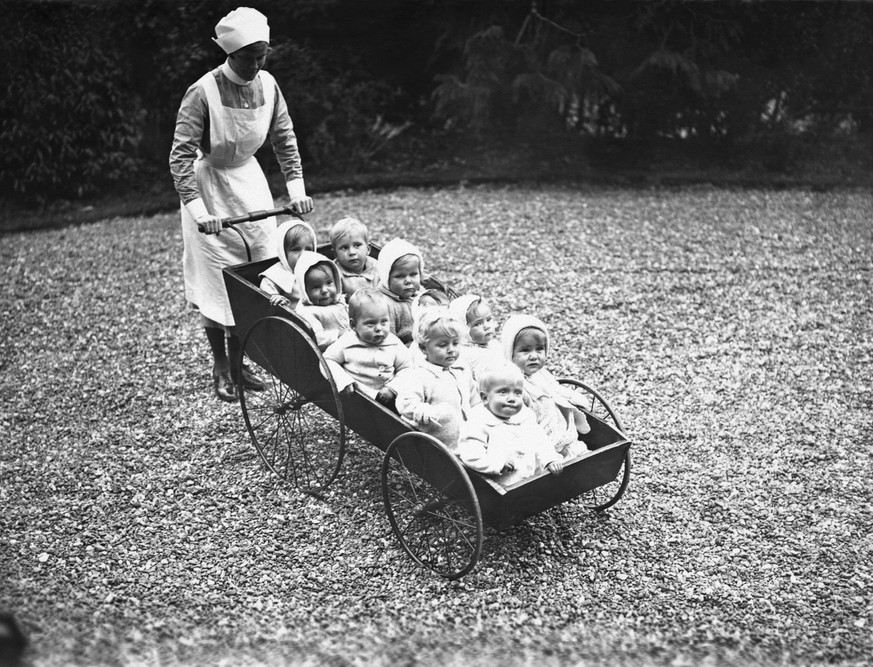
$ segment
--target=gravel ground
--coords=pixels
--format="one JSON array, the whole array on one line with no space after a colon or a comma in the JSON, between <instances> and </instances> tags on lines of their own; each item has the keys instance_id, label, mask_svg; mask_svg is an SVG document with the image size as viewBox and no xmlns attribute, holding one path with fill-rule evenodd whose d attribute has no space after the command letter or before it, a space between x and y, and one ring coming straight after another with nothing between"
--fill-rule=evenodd
<instances>
[{"instance_id":1,"label":"gravel ground","mask_svg":"<svg viewBox=\"0 0 873 667\"><path fill-rule=\"evenodd\" d=\"M256 458L238 408L211 397L207 347L182 297L180 232L175 214L108 220L81 227L4 236L0 249L3 266L0 434L0 609L13 612L30 638L33 665L512 664L659 665L866 664L873 652L873 497L871 461L873 414L873 237L869 192L584 189L482 187L332 195L319 198L311 220L321 231L343 213L365 219L378 243L400 234L423 247L430 270L460 290L488 294L500 319L518 309L538 314L553 327L553 370L588 381L609 398L626 423L635 458L629 491L615 507L597 516L574 504L559 506L500 535L489 529L479 567L459 582L447 582L415 567L391 537L379 496L378 449L353 441L342 473L323 502L278 484Z\"/></svg>"}]
</instances>

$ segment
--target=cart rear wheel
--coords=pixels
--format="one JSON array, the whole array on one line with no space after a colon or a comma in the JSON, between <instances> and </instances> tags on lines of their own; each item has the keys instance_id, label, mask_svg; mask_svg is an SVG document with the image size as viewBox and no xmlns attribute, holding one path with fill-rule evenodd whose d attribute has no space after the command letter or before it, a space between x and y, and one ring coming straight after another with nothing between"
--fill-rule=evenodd
<instances>
[{"instance_id":1,"label":"cart rear wheel","mask_svg":"<svg viewBox=\"0 0 873 667\"><path fill-rule=\"evenodd\" d=\"M615 504L623 495L628 485L631 466L630 450L625 452L622 464L615 479L584 494L581 498L585 507L592 510L599 511L605 510ZM559 382L573 389L579 399L579 405L599 419L613 426L622 433L624 428L618 415L604 398L594 389L579 381L568 378L561 378Z\"/></svg>"},{"instance_id":2,"label":"cart rear wheel","mask_svg":"<svg viewBox=\"0 0 873 667\"><path fill-rule=\"evenodd\" d=\"M244 356L265 371L260 374L266 386L266 391L252 392L239 386L240 401L246 426L258 453L271 471L306 493L318 494L324 491L337 476L345 453L346 437L342 407L336 387L323 356L309 334L289 319L271 316L257 321L248 331L242 345Z\"/></svg>"},{"instance_id":3,"label":"cart rear wheel","mask_svg":"<svg viewBox=\"0 0 873 667\"><path fill-rule=\"evenodd\" d=\"M449 579L459 579L474 568L481 554L483 535L483 523L478 500L469 477L456 457L437 439L418 431L399 435L388 445L382 466L382 491L387 516L393 530L405 551L418 563Z\"/></svg>"},{"instance_id":4,"label":"cart rear wheel","mask_svg":"<svg viewBox=\"0 0 873 667\"><path fill-rule=\"evenodd\" d=\"M618 430L623 432L623 426L617 414L605 399L596 390L577 380L569 378L560 378L558 382L571 388L577 396L579 405L599 419L616 427Z\"/></svg>"}]
</instances>

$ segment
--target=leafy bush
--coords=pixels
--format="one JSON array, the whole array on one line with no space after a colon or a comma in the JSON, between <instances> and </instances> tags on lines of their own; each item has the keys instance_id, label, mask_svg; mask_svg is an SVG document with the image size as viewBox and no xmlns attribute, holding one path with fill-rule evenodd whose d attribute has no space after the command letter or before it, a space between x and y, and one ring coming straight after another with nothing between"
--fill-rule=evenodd
<instances>
[{"instance_id":1,"label":"leafy bush","mask_svg":"<svg viewBox=\"0 0 873 667\"><path fill-rule=\"evenodd\" d=\"M51 198L77 196L96 192L104 185L117 183L136 175L141 164L136 155L144 114L132 84L129 68L121 52L110 47L113 32L106 13L32 4L26 16L7 27L10 33L0 46L1 57L6 65L6 91L0 102L0 140L5 148L0 157L0 182L4 190L39 201Z\"/></svg>"},{"instance_id":2,"label":"leafy bush","mask_svg":"<svg viewBox=\"0 0 873 667\"><path fill-rule=\"evenodd\" d=\"M340 63L307 47L286 41L275 43L267 68L276 78L286 98L305 161L314 166L356 170L365 166L392 140L409 126L410 122L389 120L387 114L401 103L402 92L384 82L371 80L351 61Z\"/></svg>"}]
</instances>

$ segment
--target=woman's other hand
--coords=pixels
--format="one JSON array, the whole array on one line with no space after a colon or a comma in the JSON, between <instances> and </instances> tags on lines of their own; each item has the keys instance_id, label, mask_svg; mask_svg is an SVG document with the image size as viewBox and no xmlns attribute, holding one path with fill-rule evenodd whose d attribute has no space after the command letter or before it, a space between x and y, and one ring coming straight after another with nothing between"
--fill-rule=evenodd
<instances>
[{"instance_id":1,"label":"woman's other hand","mask_svg":"<svg viewBox=\"0 0 873 667\"><path fill-rule=\"evenodd\" d=\"M291 200L290 205L292 209L298 214L305 214L310 213L313 209L313 202L311 198L312 197L305 196L301 197L297 197Z\"/></svg>"},{"instance_id":2,"label":"woman's other hand","mask_svg":"<svg viewBox=\"0 0 873 667\"><path fill-rule=\"evenodd\" d=\"M201 217L197 220L198 230L208 235L216 234L217 236L222 230L222 226L221 217L210 215Z\"/></svg>"}]
</instances>

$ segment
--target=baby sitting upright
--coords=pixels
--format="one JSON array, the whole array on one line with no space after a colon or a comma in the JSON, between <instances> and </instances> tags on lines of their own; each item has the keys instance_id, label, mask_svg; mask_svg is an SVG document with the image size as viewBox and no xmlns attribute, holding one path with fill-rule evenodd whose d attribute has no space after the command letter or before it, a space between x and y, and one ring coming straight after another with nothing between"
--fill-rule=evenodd
<instances>
[{"instance_id":1,"label":"baby sitting upright","mask_svg":"<svg viewBox=\"0 0 873 667\"><path fill-rule=\"evenodd\" d=\"M462 345L461 362L469 367L473 375L474 379L478 381L484 368L497 364L505 362L501 354L501 348L499 342L496 338L496 328L492 311L485 299L475 294L466 294L453 299L449 306L449 312L459 321L465 324L466 337Z\"/></svg>"},{"instance_id":2,"label":"baby sitting upright","mask_svg":"<svg viewBox=\"0 0 873 667\"><path fill-rule=\"evenodd\" d=\"M412 367L412 352L390 330L388 299L382 292L373 288L361 288L350 297L348 305L349 322L352 330L343 334L325 350L324 356L340 391L354 386L367 395L386 405L392 405L395 395L387 385L399 371Z\"/></svg>"},{"instance_id":3,"label":"baby sitting upright","mask_svg":"<svg viewBox=\"0 0 873 667\"><path fill-rule=\"evenodd\" d=\"M315 231L307 222L300 220L290 220L280 224L275 234L277 256L280 261L258 275L261 279L259 287L270 296L270 303L276 306L285 306L292 309L296 307L302 297L294 272L299 256L304 250L315 251L317 242Z\"/></svg>"},{"instance_id":4,"label":"baby sitting upright","mask_svg":"<svg viewBox=\"0 0 873 667\"><path fill-rule=\"evenodd\" d=\"M516 367L505 362L484 368L478 384L482 403L471 409L469 419L461 425L458 452L463 463L474 470L496 476L496 481L505 487L534 476L545 469L555 476L563 471L562 458L550 444L546 432L537 422L534 413L523 404L523 373Z\"/></svg>"},{"instance_id":5,"label":"baby sitting upright","mask_svg":"<svg viewBox=\"0 0 873 667\"><path fill-rule=\"evenodd\" d=\"M397 392L396 406L399 413L414 422L419 429L436 437L452 452L456 452L460 425L469 413L472 406L481 402L469 369L455 365L459 353L461 325L443 311L425 311L420 321L416 339L424 355L424 360L411 369L400 372L390 386Z\"/></svg>"},{"instance_id":6,"label":"baby sitting upright","mask_svg":"<svg viewBox=\"0 0 873 667\"><path fill-rule=\"evenodd\" d=\"M561 385L545 367L549 351L549 337L546 325L536 317L516 314L509 317L503 327L501 339L506 357L524 373L524 401L536 415L537 421L546 431L555 450L566 458L572 458L586 451L588 447L579 439L579 435L588 433L590 429L586 416L574 402L573 391Z\"/></svg>"},{"instance_id":7,"label":"baby sitting upright","mask_svg":"<svg viewBox=\"0 0 873 667\"><path fill-rule=\"evenodd\" d=\"M423 258L419 249L407 241L395 238L384 245L379 254L377 265L379 276L379 288L388 298L391 327L391 331L407 346L412 342L415 320L413 306L420 291L423 268Z\"/></svg>"},{"instance_id":8,"label":"baby sitting upright","mask_svg":"<svg viewBox=\"0 0 873 667\"><path fill-rule=\"evenodd\" d=\"M315 252L302 251L295 267L295 274L302 297L296 308L297 312L305 319L312 329L319 349L324 350L344 333L349 330L349 321L348 308L341 292L341 278L337 266L325 256Z\"/></svg>"},{"instance_id":9,"label":"baby sitting upright","mask_svg":"<svg viewBox=\"0 0 873 667\"><path fill-rule=\"evenodd\" d=\"M335 261L341 273L343 293L349 298L359 289L376 286L378 282L377 261L370 256L369 233L366 225L356 218L350 217L344 217L335 223L331 228L329 234L330 242L336 257Z\"/></svg>"}]
</instances>

